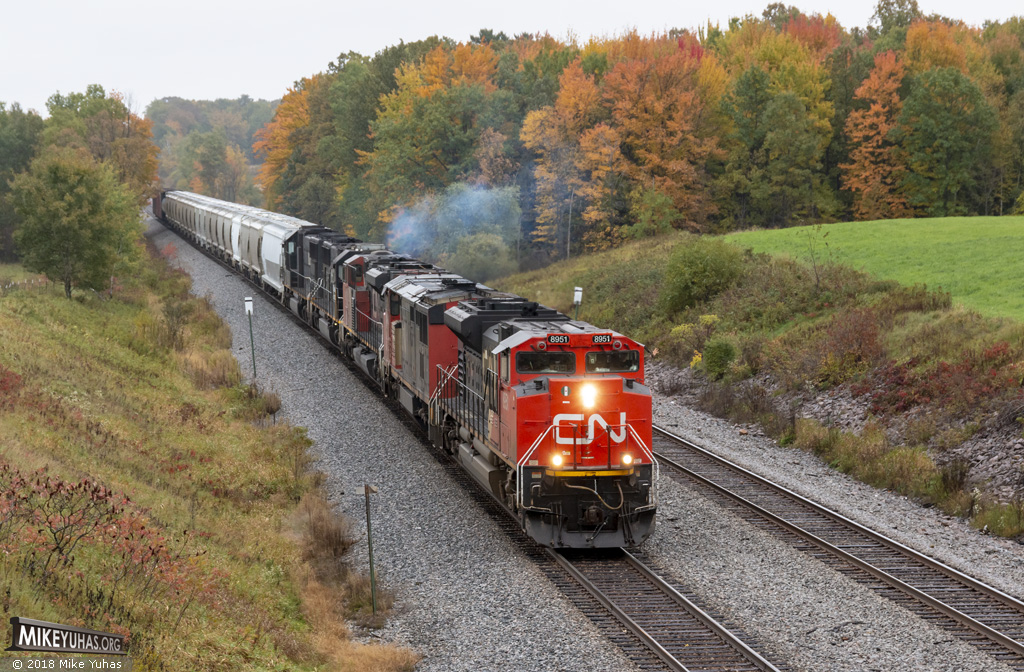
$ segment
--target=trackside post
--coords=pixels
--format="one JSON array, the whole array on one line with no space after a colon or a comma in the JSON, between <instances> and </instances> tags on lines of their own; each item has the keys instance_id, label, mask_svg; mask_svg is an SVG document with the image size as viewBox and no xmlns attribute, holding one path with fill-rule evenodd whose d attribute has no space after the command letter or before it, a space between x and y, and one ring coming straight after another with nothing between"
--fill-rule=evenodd
<instances>
[{"instance_id":1,"label":"trackside post","mask_svg":"<svg viewBox=\"0 0 1024 672\"><path fill-rule=\"evenodd\" d=\"M367 535L369 554L369 558L371 589L371 598L373 614L376 616L377 611L376 588L372 541L372 533L370 509L370 494L377 493L378 489L376 487L366 484L364 488L366 511Z\"/></svg>"}]
</instances>

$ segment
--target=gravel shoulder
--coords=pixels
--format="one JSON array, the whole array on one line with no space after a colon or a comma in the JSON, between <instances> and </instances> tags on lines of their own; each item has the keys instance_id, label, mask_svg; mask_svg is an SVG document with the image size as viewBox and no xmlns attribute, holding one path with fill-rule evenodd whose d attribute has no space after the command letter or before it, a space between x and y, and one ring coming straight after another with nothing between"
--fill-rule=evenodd
<instances>
[{"instance_id":1,"label":"gravel shoulder","mask_svg":"<svg viewBox=\"0 0 1024 672\"><path fill-rule=\"evenodd\" d=\"M325 472L331 499L362 528L364 482L381 488L373 497L374 549L379 577L397 594L396 613L377 637L409 646L425 656L417 670L578 670L587 672L637 669L574 608L450 479L397 417L311 334L259 296L253 321L259 384L280 394L288 421L308 428L318 468ZM658 529L645 550L706 604L760 640L770 658L798 670L1005 670L998 662L707 501L688 486L663 478ZM812 455L780 446L753 431L741 437L736 426L697 412L673 398L655 398L655 422L888 535L1019 597L1024 591L1024 548L1011 542L986 537L937 512L921 508L899 496L869 488L829 469ZM173 241L180 266L192 275L196 294L207 294L234 332L234 351L247 377L252 367L243 297L256 294L250 286L154 222L149 233L159 247ZM362 563L366 550L364 542L355 548L355 560Z\"/></svg>"}]
</instances>

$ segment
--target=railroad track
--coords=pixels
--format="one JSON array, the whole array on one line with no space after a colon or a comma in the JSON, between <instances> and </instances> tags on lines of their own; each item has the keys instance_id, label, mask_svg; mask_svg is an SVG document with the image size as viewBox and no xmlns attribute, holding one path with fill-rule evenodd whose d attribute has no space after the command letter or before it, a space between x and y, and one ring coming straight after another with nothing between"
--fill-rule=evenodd
<instances>
[{"instance_id":1,"label":"railroad track","mask_svg":"<svg viewBox=\"0 0 1024 672\"><path fill-rule=\"evenodd\" d=\"M778 670L773 665L748 646L738 637L668 583L644 563L640 557L623 549L598 555L578 553L564 554L548 551L563 568L659 659L667 669L682 672L687 670L724 671L736 672Z\"/></svg>"},{"instance_id":2,"label":"railroad track","mask_svg":"<svg viewBox=\"0 0 1024 672\"><path fill-rule=\"evenodd\" d=\"M1024 603L1019 600L842 516L703 449L696 445L661 428L656 428L652 449L667 473L676 473L697 484L716 501L758 527L766 528L795 547L814 556L931 622L967 641L1013 668L1024 672Z\"/></svg>"},{"instance_id":3,"label":"railroad track","mask_svg":"<svg viewBox=\"0 0 1024 672\"><path fill-rule=\"evenodd\" d=\"M458 487L474 501L569 600L594 623L598 630L642 670L681 672L783 672L787 667L774 665L755 651L747 634L723 625L719 618L683 594L683 588L664 579L644 555L616 549L597 553L581 551L564 552L541 546L526 535L508 509L498 502L461 468L450 454L434 446L424 436L421 428L408 415L398 414L402 421L412 432L423 439L423 444ZM382 397L383 402L401 410L394 401ZM349 368L356 374L364 375L352 364Z\"/></svg>"},{"instance_id":4,"label":"railroad track","mask_svg":"<svg viewBox=\"0 0 1024 672\"><path fill-rule=\"evenodd\" d=\"M755 651L747 634L723 625L719 618L683 594L684 588L666 580L642 553L613 550L596 553L580 551L564 552L541 546L526 535L508 509L497 501L460 467L452 456L429 442L418 425L406 415L398 413L404 424L423 440L423 444L461 490L471 498L570 601L595 624L598 630L642 670L681 672L783 672L787 667L774 665ZM401 410L394 401L382 397L383 402ZM356 366L350 365L354 373L364 375Z\"/></svg>"}]
</instances>

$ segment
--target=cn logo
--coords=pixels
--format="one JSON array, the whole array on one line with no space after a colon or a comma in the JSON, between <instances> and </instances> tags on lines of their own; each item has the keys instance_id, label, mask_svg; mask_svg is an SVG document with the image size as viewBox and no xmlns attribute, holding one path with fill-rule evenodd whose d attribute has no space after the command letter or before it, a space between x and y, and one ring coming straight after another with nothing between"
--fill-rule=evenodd
<instances>
[{"instance_id":1,"label":"cn logo","mask_svg":"<svg viewBox=\"0 0 1024 672\"><path fill-rule=\"evenodd\" d=\"M586 425L586 433L581 436L581 425L586 417L582 414L558 414L553 418L554 434L556 444L569 445L589 445L594 439L596 424L607 430L610 424L599 414L591 414ZM617 429L609 430L608 434L613 443L623 443L626 438L626 412L621 412ZM576 428L574 437L573 428Z\"/></svg>"}]
</instances>

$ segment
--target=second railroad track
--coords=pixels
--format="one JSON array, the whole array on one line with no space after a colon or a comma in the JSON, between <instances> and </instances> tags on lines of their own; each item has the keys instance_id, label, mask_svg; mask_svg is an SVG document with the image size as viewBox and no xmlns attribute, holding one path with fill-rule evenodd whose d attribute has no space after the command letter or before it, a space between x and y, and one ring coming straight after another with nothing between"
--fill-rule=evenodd
<instances>
[{"instance_id":1,"label":"second railroad track","mask_svg":"<svg viewBox=\"0 0 1024 672\"><path fill-rule=\"evenodd\" d=\"M653 449L665 472L674 472L697 484L723 506L755 525L768 528L792 545L818 558L927 620L969 642L1014 669L1024 671L1024 603L1019 600L803 497L665 430L656 429Z\"/></svg>"}]
</instances>

